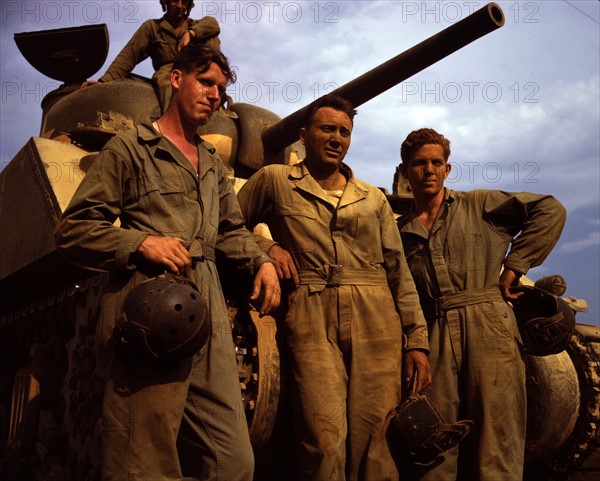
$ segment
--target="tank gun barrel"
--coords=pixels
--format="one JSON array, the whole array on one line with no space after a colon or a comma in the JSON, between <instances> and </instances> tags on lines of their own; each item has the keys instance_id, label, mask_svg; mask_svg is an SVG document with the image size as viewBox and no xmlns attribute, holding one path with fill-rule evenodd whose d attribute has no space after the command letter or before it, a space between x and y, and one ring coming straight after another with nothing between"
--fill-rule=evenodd
<instances>
[{"instance_id":1,"label":"tank gun barrel","mask_svg":"<svg viewBox=\"0 0 600 481\"><path fill-rule=\"evenodd\" d=\"M472 42L504 25L504 15L498 4L492 2L453 25L427 39L331 92L345 98L357 107ZM303 115L308 105L265 129L261 135L265 151L276 152L298 140L298 132L302 125Z\"/></svg>"}]
</instances>

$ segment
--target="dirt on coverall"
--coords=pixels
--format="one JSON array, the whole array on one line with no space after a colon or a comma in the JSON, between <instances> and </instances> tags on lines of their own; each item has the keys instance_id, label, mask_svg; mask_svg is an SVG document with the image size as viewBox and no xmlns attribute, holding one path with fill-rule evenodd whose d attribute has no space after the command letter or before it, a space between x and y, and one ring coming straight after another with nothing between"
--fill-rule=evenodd
<instances>
[{"instance_id":1,"label":"dirt on coverall","mask_svg":"<svg viewBox=\"0 0 600 481\"><path fill-rule=\"evenodd\" d=\"M173 61L177 53L176 49L182 35L188 30L192 30L195 35L193 42L201 42L220 51L220 41L218 37L220 30L217 20L213 17L207 16L199 20L185 19L180 29L178 36L172 26L165 18L147 20L139 28L111 64L106 72L98 81L107 82L127 77L139 63L150 57L155 71L152 79L162 110L166 110L169 103L171 94L170 75Z\"/></svg>"},{"instance_id":2,"label":"dirt on coverall","mask_svg":"<svg viewBox=\"0 0 600 481\"><path fill-rule=\"evenodd\" d=\"M196 478L225 481L252 479L254 461L241 396L231 328L214 260L216 249L230 259L251 270L262 252L244 226L244 220L224 166L211 145L198 138L199 170L198 176L184 155L148 124L142 125L112 139L95 159L60 222L56 237L59 250L67 259L82 267L111 272L111 280L104 290L100 322L97 329L98 368L107 380L102 418L102 470L104 480L158 481L181 479L182 474ZM160 273L146 265L134 265L131 256L148 234L180 237L197 262L186 276L198 286L208 305L212 331L209 344L189 361L174 365L151 364L139 357L124 363L114 352L113 330L125 296L138 283ZM121 229L111 225L120 217Z\"/></svg>"},{"instance_id":3,"label":"dirt on coverall","mask_svg":"<svg viewBox=\"0 0 600 481\"><path fill-rule=\"evenodd\" d=\"M259 170L240 190L238 198L249 229L264 221L268 225L273 239L291 253L301 279L301 286L288 295L289 308L285 321L284 336L290 360L290 378L297 440L301 451L300 480L376 481L397 480L398 473L388 449L382 429L386 415L400 399L402 332L406 335L407 348L428 349L426 328L416 292L405 259L400 238L390 206L380 190L353 177L351 170L342 163L341 171L349 179L336 209L325 193L309 173L303 162L292 166L272 165Z\"/></svg>"},{"instance_id":4,"label":"dirt on coverall","mask_svg":"<svg viewBox=\"0 0 600 481\"><path fill-rule=\"evenodd\" d=\"M412 208L398 223L408 263L417 287L429 329L430 357L433 381L425 391L446 422L453 423L460 419L472 419L476 423L474 429L461 445L460 459L457 463L458 448L443 453L444 463L416 474L413 479L432 481L521 481L524 459L526 420L525 370L519 334L512 308L501 297L498 282L502 266L523 274L544 261L560 237L566 218L565 208L552 196L485 190L459 192L446 189L444 201L430 232L425 229Z\"/></svg>"}]
</instances>

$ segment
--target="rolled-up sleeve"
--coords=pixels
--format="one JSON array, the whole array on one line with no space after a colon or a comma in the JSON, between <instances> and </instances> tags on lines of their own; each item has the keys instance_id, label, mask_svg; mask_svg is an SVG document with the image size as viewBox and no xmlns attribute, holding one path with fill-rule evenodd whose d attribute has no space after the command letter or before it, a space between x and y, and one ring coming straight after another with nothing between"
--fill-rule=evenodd
<instances>
[{"instance_id":1,"label":"rolled-up sleeve","mask_svg":"<svg viewBox=\"0 0 600 481\"><path fill-rule=\"evenodd\" d=\"M526 274L529 269L540 265L548 256L558 241L566 221L566 209L554 196L529 193L511 193L500 191L489 191L485 199L484 214L486 220L497 228L510 235L516 235L511 243L511 248L504 261L504 266L521 274ZM506 219L512 219L509 223Z\"/></svg>"},{"instance_id":2,"label":"rolled-up sleeve","mask_svg":"<svg viewBox=\"0 0 600 481\"><path fill-rule=\"evenodd\" d=\"M208 16L198 20L192 21L192 24L189 29L193 31L195 36L195 41L201 42L217 50L220 50L220 41L219 37L220 31L220 27L217 21L214 17Z\"/></svg>"}]
</instances>

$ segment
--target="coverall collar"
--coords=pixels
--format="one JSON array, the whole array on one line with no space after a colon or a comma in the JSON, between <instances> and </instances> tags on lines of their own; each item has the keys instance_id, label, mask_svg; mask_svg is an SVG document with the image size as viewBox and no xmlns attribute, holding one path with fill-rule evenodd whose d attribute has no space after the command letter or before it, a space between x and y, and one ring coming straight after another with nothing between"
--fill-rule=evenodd
<instances>
[{"instance_id":1,"label":"coverall collar","mask_svg":"<svg viewBox=\"0 0 600 481\"><path fill-rule=\"evenodd\" d=\"M309 170L303 161L293 165L289 175L290 180L296 182L297 187L324 201L328 204L330 203L323 189L310 174ZM367 195L368 189L364 188L361 181L355 178L351 168L343 162L340 166L340 171L347 179L347 183L337 208L345 206L364 199Z\"/></svg>"},{"instance_id":2,"label":"coverall collar","mask_svg":"<svg viewBox=\"0 0 600 481\"><path fill-rule=\"evenodd\" d=\"M145 121L138 125L139 138L150 145L155 144L156 150L164 153L173 161L177 163L196 178L202 179L207 173L214 168L215 164L214 155L216 150L211 144L195 133L195 137L198 149L204 148L210 152L211 156L201 156L199 152L199 172L197 176L190 163L176 147L154 129L150 121Z\"/></svg>"},{"instance_id":3,"label":"coverall collar","mask_svg":"<svg viewBox=\"0 0 600 481\"><path fill-rule=\"evenodd\" d=\"M428 232L421 222L419 220L415 210L415 206L414 201L411 205L407 214L407 221L403 224L402 231L403 232L414 234L426 239L428 238L440 229L444 225L447 216L448 206L454 202L455 198L451 189L444 187L444 198L442 204L432 227L431 232Z\"/></svg>"},{"instance_id":4,"label":"coverall collar","mask_svg":"<svg viewBox=\"0 0 600 481\"><path fill-rule=\"evenodd\" d=\"M177 39L178 37L173 27L170 23L166 18L166 16L164 16L158 20L159 26L160 28L168 33ZM183 22L180 28L180 32L185 32L190 21L189 17L183 20Z\"/></svg>"}]
</instances>

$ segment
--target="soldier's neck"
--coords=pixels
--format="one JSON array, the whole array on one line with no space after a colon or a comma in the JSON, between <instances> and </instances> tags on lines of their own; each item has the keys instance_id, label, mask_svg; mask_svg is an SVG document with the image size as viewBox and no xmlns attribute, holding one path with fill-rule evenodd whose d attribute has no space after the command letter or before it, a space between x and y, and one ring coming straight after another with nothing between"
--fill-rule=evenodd
<instances>
[{"instance_id":1,"label":"soldier's neck","mask_svg":"<svg viewBox=\"0 0 600 481\"><path fill-rule=\"evenodd\" d=\"M312 162L307 158L305 160L305 164L310 174L321 187L325 190L340 190L344 189L348 179L340 172L339 166L325 165L321 165L318 163Z\"/></svg>"},{"instance_id":2,"label":"soldier's neck","mask_svg":"<svg viewBox=\"0 0 600 481\"><path fill-rule=\"evenodd\" d=\"M159 132L176 146L191 164L195 172L198 172L199 163L198 154L198 149L195 135L198 128L194 125L189 125L175 119L165 113L162 117L157 120L154 124Z\"/></svg>"},{"instance_id":3,"label":"soldier's neck","mask_svg":"<svg viewBox=\"0 0 600 481\"><path fill-rule=\"evenodd\" d=\"M317 176L313 175L313 177L318 184L325 190L328 191L343 190L347 183L347 179L341 172L337 171L329 176Z\"/></svg>"},{"instance_id":4,"label":"soldier's neck","mask_svg":"<svg viewBox=\"0 0 600 481\"><path fill-rule=\"evenodd\" d=\"M444 192L442 189L441 193L431 198L421 197L415 196L415 211L420 221L429 233L430 232L443 202L444 198Z\"/></svg>"}]
</instances>

